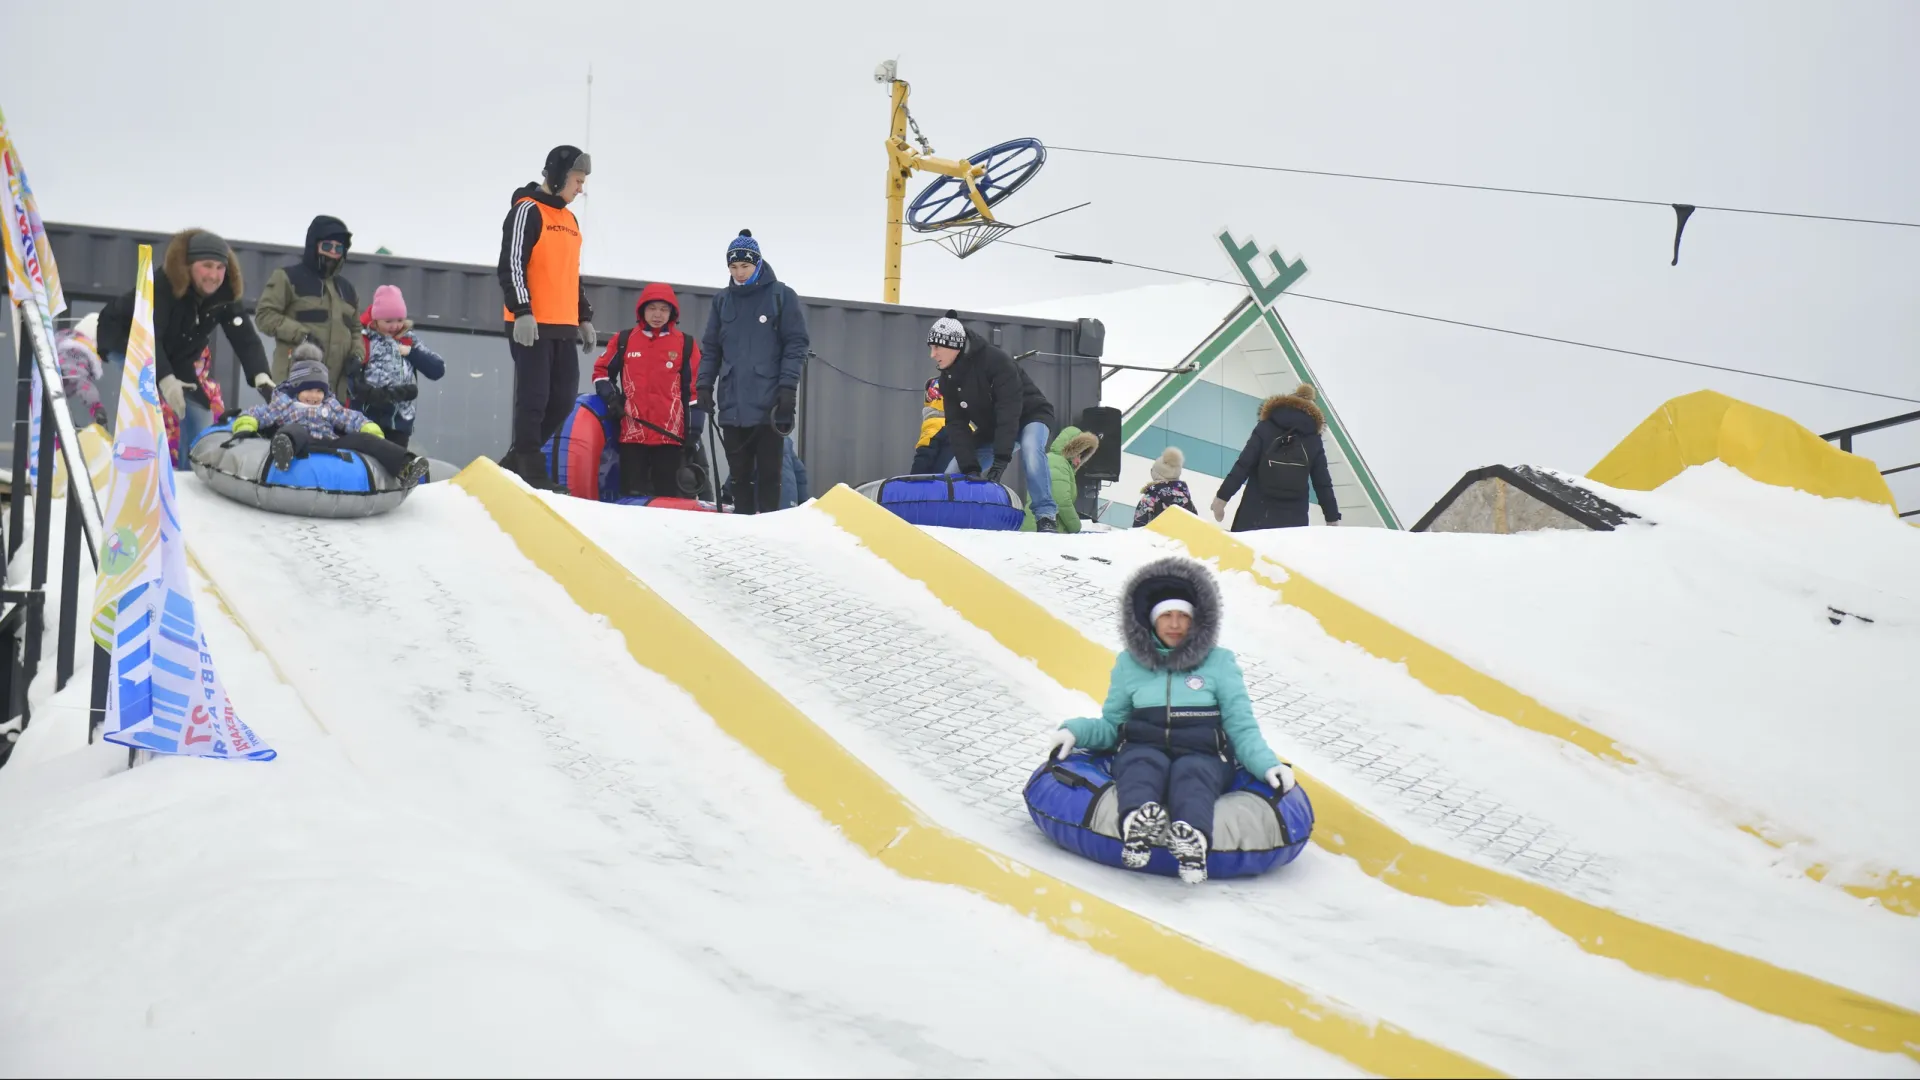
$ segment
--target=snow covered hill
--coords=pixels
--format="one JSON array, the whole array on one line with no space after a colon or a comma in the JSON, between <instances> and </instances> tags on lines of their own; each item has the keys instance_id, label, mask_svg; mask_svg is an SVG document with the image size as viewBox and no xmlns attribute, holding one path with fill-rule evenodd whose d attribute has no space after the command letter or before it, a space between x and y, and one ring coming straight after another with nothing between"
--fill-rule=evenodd
<instances>
[{"instance_id":1,"label":"snow covered hill","mask_svg":"<svg viewBox=\"0 0 1920 1080\"><path fill-rule=\"evenodd\" d=\"M1194 888L1097 866L1053 847L1027 822L1019 792L1053 725L1098 706L1054 660L1009 647L1007 626L971 606L1029 595L1060 621L1045 630L1085 656L1113 647L1113 592L1133 565L1183 548L1157 531L1050 537L932 531L886 540L826 502L761 519L647 510L539 497L634 577L673 606L939 827L1317 996L1321 1011L1357 1015L1507 1074L1920 1075L1920 924L1833 886L1873 868L1918 866L1909 725L1919 536L1876 511L1769 488L1707 466L1654 493L1608 493L1654 523L1612 534L1479 537L1304 529L1258 538L1261 551L1621 742L1636 762L1605 761L1436 692L1283 604L1257 574L1225 572L1229 645L1241 655L1270 742L1302 768L1323 809L1318 844L1273 876ZM434 483L390 516L351 523L268 517L219 499L188 479L181 504L203 580L202 617L238 708L282 754L271 764L159 760L125 771L123 751L83 745L84 677L41 710L0 786L0 1073L258 1073L1347 1074L1355 1064L1302 1036L1193 999L970 890L900 877L827 823L787 776L729 734L636 640L581 606L471 493ZM1343 799L1374 818L1425 866L1459 865L1518 883L1503 903L1442 902L1341 852L1334 822ZM1705 966L1753 972L1750 987L1659 974L1561 930L1567 904ZM953 552L986 574L956 603ZM1871 1033L1820 1003L1878 1009ZM1777 824L1784 853L1740 829ZM1827 605L1875 618L1828 623Z\"/></svg>"}]
</instances>

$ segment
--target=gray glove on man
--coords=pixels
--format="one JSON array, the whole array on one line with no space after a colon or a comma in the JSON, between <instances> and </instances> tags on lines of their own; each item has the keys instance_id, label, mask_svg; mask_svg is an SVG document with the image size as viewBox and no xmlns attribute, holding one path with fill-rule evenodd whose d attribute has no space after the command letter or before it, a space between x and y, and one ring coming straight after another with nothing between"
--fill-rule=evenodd
<instances>
[{"instance_id":1,"label":"gray glove on man","mask_svg":"<svg viewBox=\"0 0 1920 1080\"><path fill-rule=\"evenodd\" d=\"M590 352L596 350L598 341L597 332L593 324L589 321L582 321L579 325L580 342L583 348Z\"/></svg>"},{"instance_id":2,"label":"gray glove on man","mask_svg":"<svg viewBox=\"0 0 1920 1080\"><path fill-rule=\"evenodd\" d=\"M513 342L524 347L531 347L537 342L538 330L534 317L530 314L524 314L515 318L512 330L512 338Z\"/></svg>"}]
</instances>

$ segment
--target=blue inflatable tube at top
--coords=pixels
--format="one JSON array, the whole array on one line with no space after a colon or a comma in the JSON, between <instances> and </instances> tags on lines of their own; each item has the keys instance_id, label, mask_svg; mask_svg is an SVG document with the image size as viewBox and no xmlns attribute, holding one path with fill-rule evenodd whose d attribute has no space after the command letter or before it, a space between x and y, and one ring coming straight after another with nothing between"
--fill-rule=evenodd
<instances>
[{"instance_id":1,"label":"blue inflatable tube at top","mask_svg":"<svg viewBox=\"0 0 1920 1080\"><path fill-rule=\"evenodd\" d=\"M914 525L998 531L1018 531L1024 520L1024 509L1014 505L1014 494L1000 483L962 475L912 475L889 478L880 485L874 501Z\"/></svg>"},{"instance_id":2,"label":"blue inflatable tube at top","mask_svg":"<svg viewBox=\"0 0 1920 1080\"><path fill-rule=\"evenodd\" d=\"M1217 879L1261 874L1294 860L1309 840L1314 822L1313 808L1304 788L1298 785L1282 796L1268 786L1239 767L1229 788L1216 805L1213 844L1208 856L1208 874ZM1055 843L1088 859L1113 866L1122 866L1118 822L1118 795L1110 772L1113 754L1077 751L1061 761L1046 761L1031 775L1024 793L1032 821ZM1177 877L1177 863L1164 847L1154 848L1145 872Z\"/></svg>"}]
</instances>

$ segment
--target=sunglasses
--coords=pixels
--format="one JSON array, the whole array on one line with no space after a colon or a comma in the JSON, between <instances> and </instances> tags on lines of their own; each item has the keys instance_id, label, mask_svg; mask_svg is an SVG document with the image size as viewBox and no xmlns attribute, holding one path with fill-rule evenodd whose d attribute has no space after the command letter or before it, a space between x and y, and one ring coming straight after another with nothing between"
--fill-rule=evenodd
<instances>
[{"instance_id":1,"label":"sunglasses","mask_svg":"<svg viewBox=\"0 0 1920 1080\"><path fill-rule=\"evenodd\" d=\"M344 253L345 246L342 242L335 240L326 240L318 243L317 248L319 253L331 255L339 255Z\"/></svg>"}]
</instances>

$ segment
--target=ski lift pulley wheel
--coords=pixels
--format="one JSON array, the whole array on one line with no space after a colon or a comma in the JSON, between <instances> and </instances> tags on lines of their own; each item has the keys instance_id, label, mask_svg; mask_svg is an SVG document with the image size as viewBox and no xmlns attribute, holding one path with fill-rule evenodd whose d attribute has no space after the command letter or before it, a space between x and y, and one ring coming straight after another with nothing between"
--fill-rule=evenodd
<instances>
[{"instance_id":1,"label":"ski lift pulley wheel","mask_svg":"<svg viewBox=\"0 0 1920 1080\"><path fill-rule=\"evenodd\" d=\"M990 209L1020 189L1039 172L1046 159L1046 147L1036 138L1027 137L1009 140L975 154L967 159L969 164L984 166L984 172L974 180L982 199ZM974 224L983 221L963 179L950 176L939 176L915 197L906 214L907 224L917 232L934 232Z\"/></svg>"}]
</instances>

